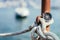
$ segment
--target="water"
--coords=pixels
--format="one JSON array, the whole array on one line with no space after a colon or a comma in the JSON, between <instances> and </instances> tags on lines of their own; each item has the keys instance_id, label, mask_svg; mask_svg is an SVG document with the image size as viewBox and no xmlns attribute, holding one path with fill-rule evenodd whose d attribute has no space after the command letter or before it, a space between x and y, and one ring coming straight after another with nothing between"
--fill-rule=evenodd
<instances>
[{"instance_id":1,"label":"water","mask_svg":"<svg viewBox=\"0 0 60 40\"><path fill-rule=\"evenodd\" d=\"M36 16L39 15L40 15L41 11L42 10L36 9L32 8L34 7L29 7L30 13L30 14L27 18L23 18L22 20L22 18L18 18L16 17L15 8L0 8L0 33L14 32L21 31L28 28L35 20ZM54 9L56 8L52 9L54 8L51 9L51 14L52 14L55 21L54 24L51 25L51 31L55 33L60 37L60 26L59 28L60 24L60 9ZM30 32L20 35L14 36L10 37L12 36L8 37L0 37L0 40L31 40L30 33ZM51 3L53 4L53 5L55 4ZM51 6L53 7L52 5Z\"/></svg>"},{"instance_id":2,"label":"water","mask_svg":"<svg viewBox=\"0 0 60 40\"><path fill-rule=\"evenodd\" d=\"M16 31L21 31L29 27L28 26L30 26L34 22L36 16L40 14L40 10L35 10L35 9L32 9L30 8L30 10L31 12L30 12L30 15L27 18L24 18L24 19L18 19L18 18L16 18L16 15L15 12L13 8L2 8L0 9L0 25L1 27L0 27L0 33L6 33L6 32L16 32ZM30 39L30 33L23 34L18 36L10 37L7 38L6 37L4 38L4 37L0 38L0 40L17 40L18 38L19 40L24 40L24 39L27 40ZM36 14L37 12L38 14ZM34 10L34 11L31 11ZM23 38L25 38L23 39ZM27 38L29 38L27 39Z\"/></svg>"}]
</instances>

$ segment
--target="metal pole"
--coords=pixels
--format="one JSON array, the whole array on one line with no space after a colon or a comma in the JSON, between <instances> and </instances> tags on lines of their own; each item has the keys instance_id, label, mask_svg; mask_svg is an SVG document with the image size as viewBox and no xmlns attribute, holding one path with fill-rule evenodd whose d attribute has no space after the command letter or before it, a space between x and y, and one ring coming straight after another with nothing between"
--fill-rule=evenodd
<instances>
[{"instance_id":1,"label":"metal pole","mask_svg":"<svg viewBox=\"0 0 60 40\"><path fill-rule=\"evenodd\" d=\"M42 7L41 12L42 17L44 12L45 14L46 12L50 13L50 0L41 0L42 2L41 9ZM46 30L49 31L50 31L50 25L47 25Z\"/></svg>"},{"instance_id":2,"label":"metal pole","mask_svg":"<svg viewBox=\"0 0 60 40\"><path fill-rule=\"evenodd\" d=\"M50 0L42 0L42 2L41 9L42 7L41 11L41 15L45 12L49 12L50 14Z\"/></svg>"}]
</instances>

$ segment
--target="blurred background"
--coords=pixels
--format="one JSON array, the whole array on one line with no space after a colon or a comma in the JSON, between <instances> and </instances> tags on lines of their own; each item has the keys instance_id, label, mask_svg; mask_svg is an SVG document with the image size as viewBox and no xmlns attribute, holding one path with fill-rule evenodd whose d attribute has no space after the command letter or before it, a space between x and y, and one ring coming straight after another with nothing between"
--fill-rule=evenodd
<instances>
[{"instance_id":1,"label":"blurred background","mask_svg":"<svg viewBox=\"0 0 60 40\"><path fill-rule=\"evenodd\" d=\"M33 22L35 21L36 17L37 16L41 14L41 0L0 0L0 33L17 32L17 31L21 31L28 28L29 26L32 25ZM51 25L51 28L50 28L52 32L56 33L59 37L60 38L60 0L51 0L51 13L54 19L54 23ZM31 40L31 36L30 35L31 35L30 32L21 35L17 35L17 36L10 36L10 37L0 37L0 40ZM24 13L22 12L23 10L26 11L25 13L29 13L29 15L25 18L18 17L16 16L16 12L18 13ZM22 10L21 12L19 11L18 12L16 11L17 8L22 8L22 7L25 8L25 9ZM25 9L27 9L25 10ZM19 9L18 10L19 10Z\"/></svg>"}]
</instances>

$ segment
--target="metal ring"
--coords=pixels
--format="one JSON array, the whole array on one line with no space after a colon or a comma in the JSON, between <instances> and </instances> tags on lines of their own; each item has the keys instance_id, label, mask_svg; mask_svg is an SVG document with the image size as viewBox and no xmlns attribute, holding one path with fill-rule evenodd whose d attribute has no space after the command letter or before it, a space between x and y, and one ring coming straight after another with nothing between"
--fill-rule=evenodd
<instances>
[{"instance_id":1,"label":"metal ring","mask_svg":"<svg viewBox=\"0 0 60 40\"><path fill-rule=\"evenodd\" d=\"M51 13L43 13L43 17L47 23L49 21L53 18L52 17Z\"/></svg>"}]
</instances>

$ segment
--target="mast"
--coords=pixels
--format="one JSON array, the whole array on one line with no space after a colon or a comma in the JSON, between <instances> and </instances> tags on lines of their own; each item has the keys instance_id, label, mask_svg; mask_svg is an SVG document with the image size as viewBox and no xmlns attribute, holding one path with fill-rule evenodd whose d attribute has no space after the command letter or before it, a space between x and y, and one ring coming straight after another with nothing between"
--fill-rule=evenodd
<instances>
[{"instance_id":1,"label":"mast","mask_svg":"<svg viewBox=\"0 0 60 40\"><path fill-rule=\"evenodd\" d=\"M50 14L50 0L41 0L42 2L41 9L42 7L41 11L41 15L46 12L49 12Z\"/></svg>"},{"instance_id":2,"label":"mast","mask_svg":"<svg viewBox=\"0 0 60 40\"><path fill-rule=\"evenodd\" d=\"M50 0L40 0L42 1L41 5L42 3L41 8L42 8L41 11L41 15L43 18L43 13L47 13L46 12L50 13ZM50 24L49 26L48 24L46 28L47 32L50 31Z\"/></svg>"}]
</instances>

